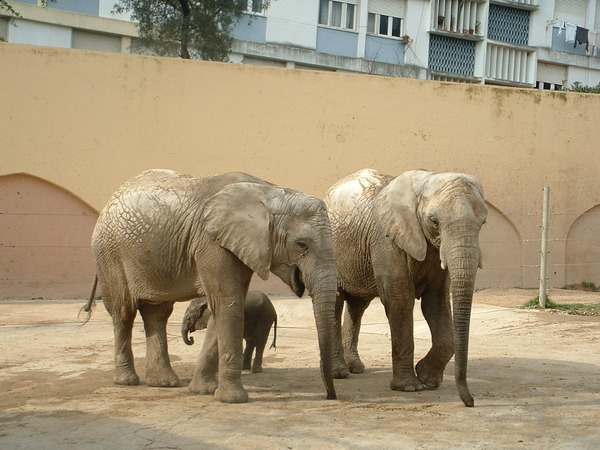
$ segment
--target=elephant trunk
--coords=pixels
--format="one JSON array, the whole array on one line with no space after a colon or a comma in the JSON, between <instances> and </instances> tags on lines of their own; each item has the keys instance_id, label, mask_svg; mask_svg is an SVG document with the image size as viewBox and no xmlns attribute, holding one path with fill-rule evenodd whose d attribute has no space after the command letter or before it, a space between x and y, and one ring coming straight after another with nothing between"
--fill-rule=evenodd
<instances>
[{"instance_id":1,"label":"elephant trunk","mask_svg":"<svg viewBox=\"0 0 600 450\"><path fill-rule=\"evenodd\" d=\"M189 324L188 322L184 320L182 324L181 333L184 343L188 345L193 345L194 343L194 338L190 336L188 338L189 328Z\"/></svg>"},{"instance_id":2,"label":"elephant trunk","mask_svg":"<svg viewBox=\"0 0 600 450\"><path fill-rule=\"evenodd\" d=\"M469 407L474 406L474 401L467 384L467 372L469 337L470 321L473 295L477 270L480 259L480 251L478 241L478 229L471 224L465 223L454 224L454 235L461 236L459 244L451 241L449 248L443 249L442 264L446 262L449 272L450 290L453 308L454 339L455 347L455 380L461 400Z\"/></svg>"},{"instance_id":3,"label":"elephant trunk","mask_svg":"<svg viewBox=\"0 0 600 450\"><path fill-rule=\"evenodd\" d=\"M331 263L314 271L308 279L305 278L307 288L312 299L320 352L320 366L321 374L327 393L327 399L337 399L333 380L333 366L332 362L333 354L333 335L335 316L336 295L337 287L337 274L333 260Z\"/></svg>"}]
</instances>

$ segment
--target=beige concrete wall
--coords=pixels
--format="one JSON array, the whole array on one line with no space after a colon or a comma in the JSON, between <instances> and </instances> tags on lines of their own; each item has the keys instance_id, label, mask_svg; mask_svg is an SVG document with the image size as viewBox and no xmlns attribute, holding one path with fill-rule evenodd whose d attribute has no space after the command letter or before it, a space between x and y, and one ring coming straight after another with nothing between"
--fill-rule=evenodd
<instances>
[{"instance_id":1,"label":"beige concrete wall","mask_svg":"<svg viewBox=\"0 0 600 450\"><path fill-rule=\"evenodd\" d=\"M361 168L370 167L394 174L415 168L469 172L482 179L493 212L481 236L486 268L480 272L478 285L537 285L542 187L551 186L551 201L550 286L561 286L579 273L568 272L566 239L574 222L583 218L574 231L585 232L599 223L594 215L581 216L600 203L600 155L598 151L600 96L389 78L373 76L284 69L0 44L2 103L0 110L0 175L24 172L56 184L99 211L120 182L147 168L169 168L201 175L240 170L320 197L338 179ZM600 284L599 267L592 274ZM569 257L576 262L578 257L570 250ZM592 244L600 247L598 234Z\"/></svg>"}]
</instances>

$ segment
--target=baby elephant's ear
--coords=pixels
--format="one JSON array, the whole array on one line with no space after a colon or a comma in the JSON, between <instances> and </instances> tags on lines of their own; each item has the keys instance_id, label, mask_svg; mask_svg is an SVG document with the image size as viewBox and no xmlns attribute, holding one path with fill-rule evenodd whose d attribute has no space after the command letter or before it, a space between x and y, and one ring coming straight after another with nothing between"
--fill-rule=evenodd
<instances>
[{"instance_id":1,"label":"baby elephant's ear","mask_svg":"<svg viewBox=\"0 0 600 450\"><path fill-rule=\"evenodd\" d=\"M261 200L264 196L266 187L252 183L235 183L226 186L210 198L207 202L202 215L205 232L211 236L220 246L229 250L264 280L268 278L270 270L272 253L270 230L270 213Z\"/></svg>"}]
</instances>

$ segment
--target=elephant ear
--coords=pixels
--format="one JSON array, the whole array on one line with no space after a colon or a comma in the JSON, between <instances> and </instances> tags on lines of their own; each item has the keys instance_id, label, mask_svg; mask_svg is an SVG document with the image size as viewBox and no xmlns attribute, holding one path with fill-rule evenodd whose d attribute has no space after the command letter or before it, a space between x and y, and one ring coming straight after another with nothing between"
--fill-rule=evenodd
<instances>
[{"instance_id":1,"label":"elephant ear","mask_svg":"<svg viewBox=\"0 0 600 450\"><path fill-rule=\"evenodd\" d=\"M418 261L422 261L426 258L427 242L421 227L417 210L419 199L417 185L421 184L428 172L424 171L409 171L395 178L381 190L374 200L374 211L375 219L386 236L393 240L396 245Z\"/></svg>"},{"instance_id":2,"label":"elephant ear","mask_svg":"<svg viewBox=\"0 0 600 450\"><path fill-rule=\"evenodd\" d=\"M261 200L265 195L265 187L254 183L235 183L226 186L209 199L204 209L202 218L205 231L217 241L220 246L229 250L264 280L268 279L270 270L272 252L270 231L271 227L271 219L270 212Z\"/></svg>"}]
</instances>

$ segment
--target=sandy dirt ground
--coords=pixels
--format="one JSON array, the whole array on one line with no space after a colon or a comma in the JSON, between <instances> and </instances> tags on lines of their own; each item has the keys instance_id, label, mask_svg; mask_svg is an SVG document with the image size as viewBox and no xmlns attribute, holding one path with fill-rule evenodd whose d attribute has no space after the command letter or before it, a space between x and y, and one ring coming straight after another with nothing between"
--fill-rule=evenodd
<instances>
[{"instance_id":1,"label":"sandy dirt ground","mask_svg":"<svg viewBox=\"0 0 600 450\"><path fill-rule=\"evenodd\" d=\"M251 397L247 404L220 404L211 396L195 396L186 390L205 332L195 332L196 345L186 347L178 332L186 304L177 304L169 325L169 347L173 366L182 381L179 388L113 385L113 337L111 320L100 303L90 322L81 328L76 314L84 301L0 301L0 449L36 449L67 448L104 449L280 448L285 449L439 448L590 449L600 447L600 316L578 316L517 308L536 294L534 290L484 290L476 293L471 323L469 386L475 398L475 408L466 408L459 399L453 380L453 360L447 366L444 382L439 389L406 394L389 390L391 370L389 329L382 306L376 299L366 313L359 346L367 371L335 382L338 400L326 400L318 369L318 348L310 299L272 298L279 315L277 350L266 351L262 374L243 373L242 379ZM416 359L420 359L429 349L430 334L418 308L415 309ZM600 302L600 293L554 290L549 295L557 302ZM143 382L145 367L145 346L141 319L134 330L134 350L138 372Z\"/></svg>"}]
</instances>

